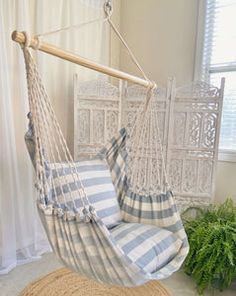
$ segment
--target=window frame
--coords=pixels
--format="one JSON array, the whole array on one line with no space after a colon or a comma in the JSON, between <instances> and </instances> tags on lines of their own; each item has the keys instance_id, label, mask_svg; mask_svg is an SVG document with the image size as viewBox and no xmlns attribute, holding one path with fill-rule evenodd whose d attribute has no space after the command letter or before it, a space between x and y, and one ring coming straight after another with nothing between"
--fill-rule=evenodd
<instances>
[{"instance_id":1,"label":"window frame","mask_svg":"<svg viewBox=\"0 0 236 296\"><path fill-rule=\"evenodd\" d=\"M204 70L203 66L203 62L204 40L205 26L206 12L207 14L206 8L207 0L199 0L198 8L197 25L196 45L195 52L195 59L194 70L193 77L194 75L194 80L201 80L205 75L205 78L209 75L213 73L231 72L230 71L236 72L236 65L229 65L214 67L210 67L209 65L208 70L206 74L206 67ZM236 162L236 150L227 150L218 148L218 161L231 162ZM207 82L210 79L206 79Z\"/></svg>"}]
</instances>

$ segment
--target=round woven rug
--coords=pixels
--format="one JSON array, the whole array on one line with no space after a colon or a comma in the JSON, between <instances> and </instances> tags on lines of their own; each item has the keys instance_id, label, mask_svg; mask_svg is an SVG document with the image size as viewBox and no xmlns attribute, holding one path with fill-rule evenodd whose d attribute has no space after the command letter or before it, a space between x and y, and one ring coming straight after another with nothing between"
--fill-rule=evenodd
<instances>
[{"instance_id":1,"label":"round woven rug","mask_svg":"<svg viewBox=\"0 0 236 296\"><path fill-rule=\"evenodd\" d=\"M89 279L79 276L75 273L65 268L61 268L36 281L32 283L28 286L21 292L20 296L106 296L104 295L117 296L171 296L164 286L157 281L151 281L146 284L145 285L133 288L126 288L107 285L101 284Z\"/></svg>"}]
</instances>

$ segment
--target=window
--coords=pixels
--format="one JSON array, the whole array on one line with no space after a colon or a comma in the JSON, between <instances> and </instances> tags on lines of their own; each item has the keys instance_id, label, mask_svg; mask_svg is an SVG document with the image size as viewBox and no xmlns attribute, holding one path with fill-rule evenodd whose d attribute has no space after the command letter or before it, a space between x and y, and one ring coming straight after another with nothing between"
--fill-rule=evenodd
<instances>
[{"instance_id":1,"label":"window","mask_svg":"<svg viewBox=\"0 0 236 296\"><path fill-rule=\"evenodd\" d=\"M225 87L220 139L219 149L226 154L236 155L236 0L200 0L199 15L198 37L196 57L195 78L198 79L204 80L214 85L219 87L221 77L225 77Z\"/></svg>"}]
</instances>

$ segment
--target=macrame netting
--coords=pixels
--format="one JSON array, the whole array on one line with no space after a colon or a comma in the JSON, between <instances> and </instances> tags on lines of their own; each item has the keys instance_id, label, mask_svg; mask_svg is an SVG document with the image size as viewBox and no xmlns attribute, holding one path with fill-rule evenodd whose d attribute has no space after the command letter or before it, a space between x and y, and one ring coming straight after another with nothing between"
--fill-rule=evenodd
<instances>
[{"instance_id":1,"label":"macrame netting","mask_svg":"<svg viewBox=\"0 0 236 296\"><path fill-rule=\"evenodd\" d=\"M157 195L165 192L170 189L168 183L163 148L159 125L157 93L156 87L147 89L146 97L140 104L135 116L132 126L127 126L127 141L126 145L127 155L127 180L131 191L132 191L143 196Z\"/></svg>"},{"instance_id":2,"label":"macrame netting","mask_svg":"<svg viewBox=\"0 0 236 296\"><path fill-rule=\"evenodd\" d=\"M45 204L45 198L49 193L51 186L55 192L58 184L54 184L54 179L49 177L48 175L55 164L57 164L56 174L61 169L64 180L64 184L69 184L68 176L65 172L65 163L67 163L73 173L72 175L73 181L80 189L76 192L71 190L70 186L67 185L68 194L65 198L64 191L60 188L64 199L63 202L56 200L59 209L63 203L64 204L71 202L75 207L75 199L78 199L78 195L85 209L89 204L84 188L79 176L75 163L69 150L53 109L40 77L35 63L28 48L26 46L23 50L26 63L26 69L28 85L28 93L30 112L30 116L33 120L33 131L35 140L34 157L33 162L36 170L37 186L41 202Z\"/></svg>"}]
</instances>

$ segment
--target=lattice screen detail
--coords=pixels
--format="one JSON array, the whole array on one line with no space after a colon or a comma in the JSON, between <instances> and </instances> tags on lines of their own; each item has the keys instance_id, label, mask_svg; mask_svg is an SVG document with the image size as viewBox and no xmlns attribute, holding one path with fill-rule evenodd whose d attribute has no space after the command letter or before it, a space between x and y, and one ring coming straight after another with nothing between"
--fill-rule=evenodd
<instances>
[{"instance_id":1,"label":"lattice screen detail","mask_svg":"<svg viewBox=\"0 0 236 296\"><path fill-rule=\"evenodd\" d=\"M119 88L116 87L102 80L96 80L83 83L78 83L78 77L75 75L74 82L74 151L75 159L84 159L94 157L99 152L103 145L109 141L109 139L113 137L121 127L121 97Z\"/></svg>"},{"instance_id":2,"label":"lattice screen detail","mask_svg":"<svg viewBox=\"0 0 236 296\"><path fill-rule=\"evenodd\" d=\"M184 206L191 204L208 204L214 196L215 178L215 174L217 162L219 135L223 96L223 84L221 90L201 82L194 82L189 85L175 89L172 98L173 111L170 117L170 140L168 155L167 157L169 178L174 192L178 199L178 203Z\"/></svg>"},{"instance_id":3,"label":"lattice screen detail","mask_svg":"<svg viewBox=\"0 0 236 296\"><path fill-rule=\"evenodd\" d=\"M169 181L180 207L184 208L189 205L209 204L214 194L214 184L217 159L220 123L222 108L223 84L221 90L204 83L197 82L175 89L175 80L169 79L167 89L158 89L156 93L160 132L166 159ZM74 98L75 122L74 150L76 159L87 158L96 155L102 146L118 131L121 126L132 127L134 118L141 101L145 99L145 89L138 86L127 87L125 82L116 87L104 81L92 81L79 84L75 78ZM161 174L163 168L158 168Z\"/></svg>"}]
</instances>

